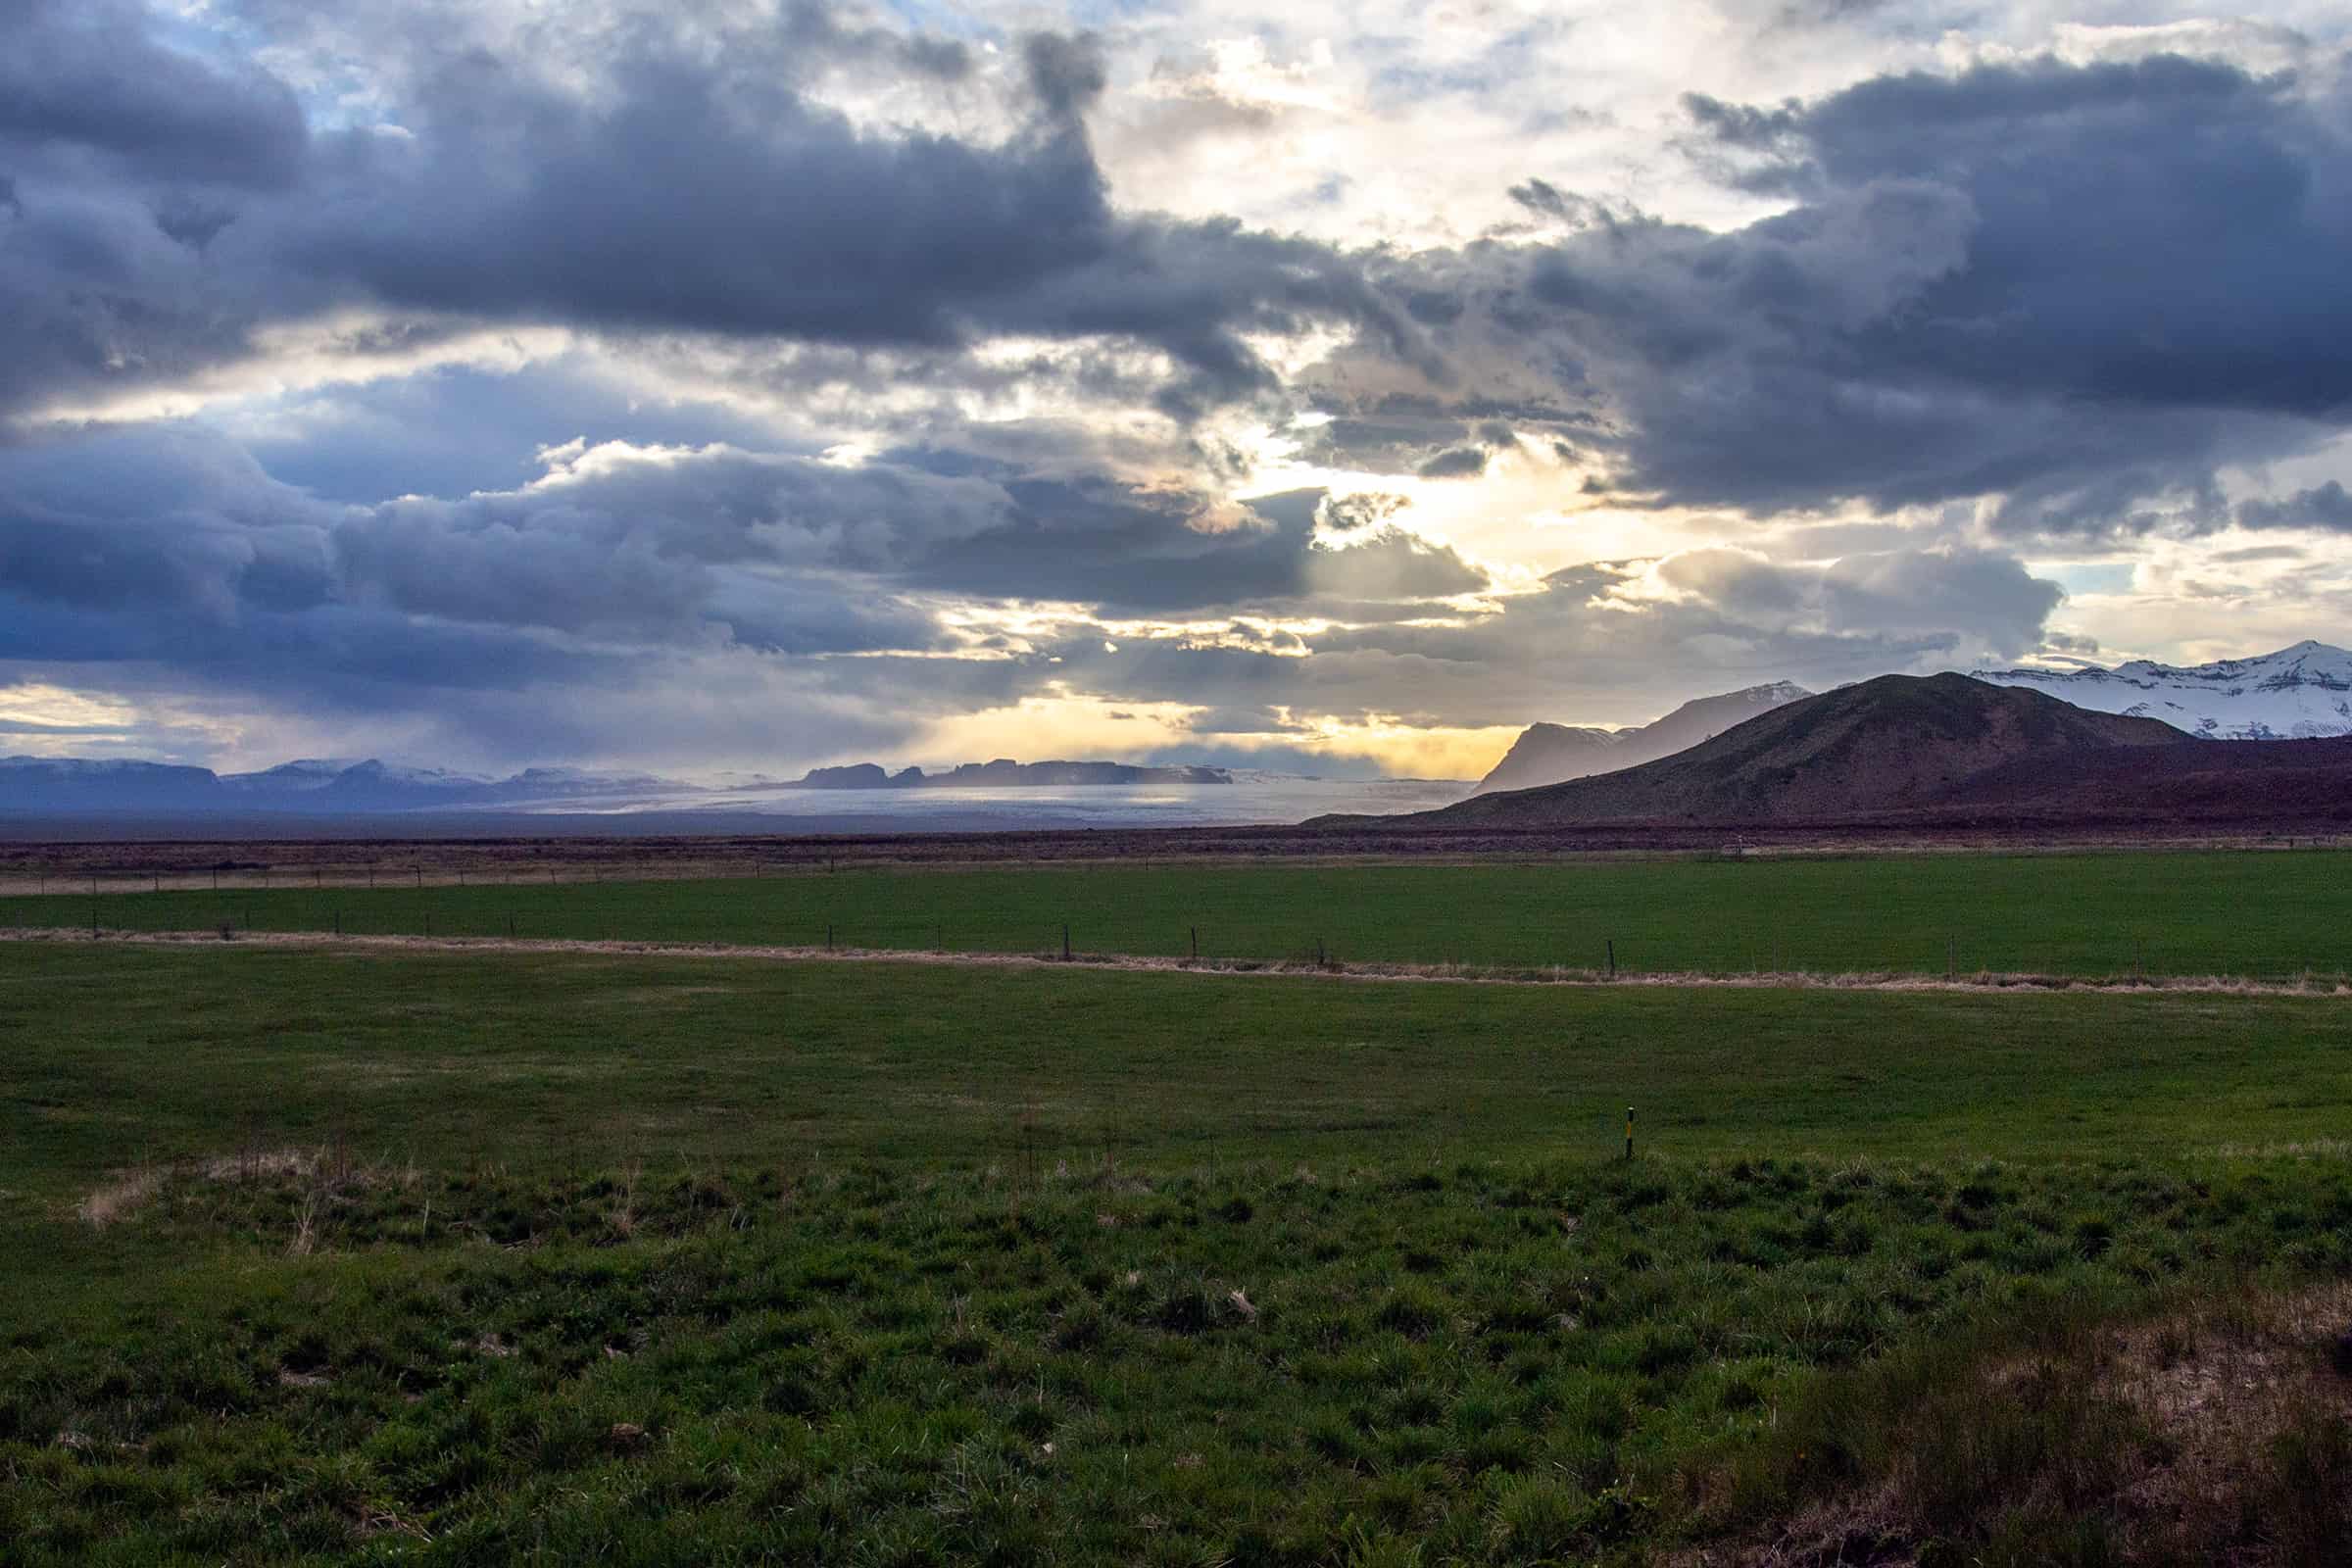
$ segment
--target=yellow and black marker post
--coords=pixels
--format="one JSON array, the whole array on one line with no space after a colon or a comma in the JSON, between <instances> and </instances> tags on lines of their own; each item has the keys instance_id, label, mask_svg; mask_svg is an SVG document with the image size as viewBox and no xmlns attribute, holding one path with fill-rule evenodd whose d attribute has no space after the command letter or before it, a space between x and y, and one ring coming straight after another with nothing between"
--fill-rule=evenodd
<instances>
[{"instance_id":1,"label":"yellow and black marker post","mask_svg":"<svg viewBox=\"0 0 2352 1568\"><path fill-rule=\"evenodd\" d=\"M1634 1126L1635 1118L1634 1107L1629 1105L1626 1111L1625 1136L1625 1159L1631 1161L1634 1156Z\"/></svg>"}]
</instances>

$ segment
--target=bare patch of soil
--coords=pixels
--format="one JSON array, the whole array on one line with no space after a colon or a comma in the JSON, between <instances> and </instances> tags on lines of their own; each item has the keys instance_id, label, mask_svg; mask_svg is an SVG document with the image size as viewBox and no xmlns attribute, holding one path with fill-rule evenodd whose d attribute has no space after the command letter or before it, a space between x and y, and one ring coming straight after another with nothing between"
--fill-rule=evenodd
<instances>
[{"instance_id":1,"label":"bare patch of soil","mask_svg":"<svg viewBox=\"0 0 2352 1568\"><path fill-rule=\"evenodd\" d=\"M1019 954L650 942L241 932L232 944L196 932L123 932L39 927L0 929L0 942L131 945L229 951L248 946L353 952L390 951L459 954L561 954L714 958L813 963L895 963L1004 969L1049 968L1376 982L1654 988L1791 989L1844 991L2000 993L2034 992L2142 993L2352 998L2352 985L2337 979L2268 983L2224 976L2113 979L1986 970L1954 978L1886 973L1756 972L1737 974L1661 971L1610 975L1598 969L1265 959L1198 959L1111 955ZM677 987L662 994L682 1001L722 987Z\"/></svg>"}]
</instances>

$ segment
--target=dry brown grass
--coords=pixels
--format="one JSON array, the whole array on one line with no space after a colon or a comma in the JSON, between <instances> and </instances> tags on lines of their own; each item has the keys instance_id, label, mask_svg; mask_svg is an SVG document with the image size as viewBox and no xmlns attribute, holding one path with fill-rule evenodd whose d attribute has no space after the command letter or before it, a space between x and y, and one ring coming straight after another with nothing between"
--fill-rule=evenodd
<instances>
[{"instance_id":1,"label":"dry brown grass","mask_svg":"<svg viewBox=\"0 0 2352 1568\"><path fill-rule=\"evenodd\" d=\"M2352 999L2352 981L2307 975L2293 982L2265 982L2221 975L2151 978L2067 976L2030 972L1983 971L1948 979L1926 974L1799 971L1733 973L1667 971L1617 974L1562 966L1521 967L1353 961L1213 959L1080 954L1066 960L1054 954L950 953L896 949L485 938L445 938L246 932L240 941L282 948L477 954L566 954L724 958L777 962L923 964L999 969L1072 969L1368 982L1671 989L1704 988L1992 994L2121 993ZM215 938L193 933L90 932L74 928L4 928L0 942L106 943L183 947L219 946Z\"/></svg>"},{"instance_id":2,"label":"dry brown grass","mask_svg":"<svg viewBox=\"0 0 2352 1568\"><path fill-rule=\"evenodd\" d=\"M1774 1522L1669 1558L1681 1568L1829 1568L1829 1564L1912 1568L1980 1563L2219 1564L2231 1568L2314 1568L2352 1561L2352 1376L2340 1367L2339 1340L2352 1328L2352 1282L2288 1293L2235 1295L2193 1302L2132 1323L2078 1327L2027 1349L1957 1357L1958 1377L1924 1390L1912 1378L1857 1375L1836 1419L1809 1410L1764 1468L1801 1486L1809 1443L1851 1443L1862 1425L1883 1445L1852 1485L1789 1508ZM1692 1477L1700 1517L1751 1508L1766 1476L1753 1469ZM1869 1410L1873 1399L1907 1401L1909 1408Z\"/></svg>"},{"instance_id":3,"label":"dry brown grass","mask_svg":"<svg viewBox=\"0 0 2352 1568\"><path fill-rule=\"evenodd\" d=\"M153 1200L167 1180L167 1172L159 1167L142 1167L125 1173L103 1184L84 1197L75 1208L76 1216L93 1227L102 1229L134 1212Z\"/></svg>"},{"instance_id":4,"label":"dry brown grass","mask_svg":"<svg viewBox=\"0 0 2352 1568\"><path fill-rule=\"evenodd\" d=\"M415 1188L423 1174L413 1162L402 1165L362 1163L347 1143L337 1139L312 1148L265 1148L251 1144L230 1153L138 1166L119 1173L90 1191L74 1206L75 1217L100 1229L129 1218L157 1199L172 1183L194 1180L217 1184L294 1183L310 1189L305 1214L290 1245L292 1251L307 1252L313 1245L318 1199L323 1193L356 1188Z\"/></svg>"}]
</instances>

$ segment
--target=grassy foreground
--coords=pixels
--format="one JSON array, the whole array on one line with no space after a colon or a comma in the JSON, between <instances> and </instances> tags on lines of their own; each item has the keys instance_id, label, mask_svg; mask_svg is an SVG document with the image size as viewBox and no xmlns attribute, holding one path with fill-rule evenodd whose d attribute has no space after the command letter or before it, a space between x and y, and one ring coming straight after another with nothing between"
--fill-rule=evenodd
<instances>
[{"instance_id":1,"label":"grassy foreground","mask_svg":"<svg viewBox=\"0 0 2352 1568\"><path fill-rule=\"evenodd\" d=\"M1946 1484L1884 1529L1918 1561L2108 1563L2141 1540L2117 1489L2172 1438L2079 1376L2094 1327L2226 1277L2282 1290L2352 1271L2352 1177L2342 1157L2352 1012L2325 998L1582 990L600 956L340 954L63 944L0 948L0 1539L10 1562L1527 1563L1641 1560L1679 1543L1740 1539L1798 1502L1934 1473ZM2263 1440L2260 1495L2338 1497L2352 1470L2325 1422ZM2255 1561L2332 1561L2343 1521L2324 1508L2217 1527ZM2038 1392L1967 1399L1977 1353L2049 1371ZM1903 1418L1926 1407L1978 1440L1964 1452L1909 1453ZM1643 1106L1642 1157L1612 1158L1626 1101Z\"/></svg>"},{"instance_id":2,"label":"grassy foreground","mask_svg":"<svg viewBox=\"0 0 2352 1568\"><path fill-rule=\"evenodd\" d=\"M1661 972L2033 972L2071 975L2245 975L2276 979L2352 972L2352 852L2303 851L1610 860L1580 858L1547 864L1099 865L817 873L721 880L449 886L149 892L135 884L100 884L100 892L0 899L0 924L199 931L221 928L726 943L1025 953L1059 952L1065 930L1079 952L1250 959L1298 958L1322 952L1343 960L1566 967Z\"/></svg>"}]
</instances>

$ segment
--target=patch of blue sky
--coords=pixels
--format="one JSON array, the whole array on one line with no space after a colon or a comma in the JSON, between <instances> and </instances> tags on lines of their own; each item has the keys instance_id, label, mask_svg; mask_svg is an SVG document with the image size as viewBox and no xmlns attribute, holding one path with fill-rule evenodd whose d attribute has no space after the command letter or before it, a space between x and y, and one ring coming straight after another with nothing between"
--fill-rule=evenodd
<instances>
[{"instance_id":1,"label":"patch of blue sky","mask_svg":"<svg viewBox=\"0 0 2352 1568\"><path fill-rule=\"evenodd\" d=\"M2105 595L2129 593L2132 589L2134 569L2131 564L2084 563L2036 565L2035 574L2056 582L2071 595Z\"/></svg>"},{"instance_id":2,"label":"patch of blue sky","mask_svg":"<svg viewBox=\"0 0 2352 1568\"><path fill-rule=\"evenodd\" d=\"M246 23L233 8L201 3L175 7L158 7L155 37L166 45L226 71L242 73L267 56L272 37L266 29ZM314 133L388 123L378 93L360 64L311 81L286 81Z\"/></svg>"},{"instance_id":3,"label":"patch of blue sky","mask_svg":"<svg viewBox=\"0 0 2352 1568\"><path fill-rule=\"evenodd\" d=\"M359 385L258 398L215 410L206 419L243 444L272 476L333 501L371 504L407 493L451 497L519 487L544 471L537 452L571 441L686 447L724 444L761 453L814 452L807 443L784 439L770 423L710 401L641 400L606 377L585 375L564 361L507 373L459 365Z\"/></svg>"}]
</instances>

